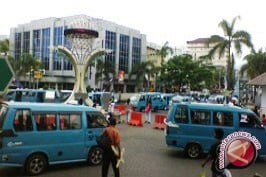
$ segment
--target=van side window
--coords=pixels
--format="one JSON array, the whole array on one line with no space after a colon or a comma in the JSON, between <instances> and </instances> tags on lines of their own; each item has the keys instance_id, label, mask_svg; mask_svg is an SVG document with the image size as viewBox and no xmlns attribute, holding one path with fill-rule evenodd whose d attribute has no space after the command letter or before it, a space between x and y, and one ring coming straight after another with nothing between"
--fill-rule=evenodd
<instances>
[{"instance_id":1,"label":"van side window","mask_svg":"<svg viewBox=\"0 0 266 177\"><path fill-rule=\"evenodd\" d=\"M20 109L22 110L17 110L15 116L13 123L13 124L15 131L32 131L33 129L33 125L31 116L30 111L25 109L26 110Z\"/></svg>"},{"instance_id":2,"label":"van side window","mask_svg":"<svg viewBox=\"0 0 266 177\"><path fill-rule=\"evenodd\" d=\"M198 124L209 125L210 123L210 118L211 116L210 111L202 110L191 110L191 120L192 124Z\"/></svg>"},{"instance_id":3,"label":"van side window","mask_svg":"<svg viewBox=\"0 0 266 177\"><path fill-rule=\"evenodd\" d=\"M175 113L175 121L178 123L188 123L188 112L186 107L177 107L177 109Z\"/></svg>"},{"instance_id":4,"label":"van side window","mask_svg":"<svg viewBox=\"0 0 266 177\"><path fill-rule=\"evenodd\" d=\"M261 127L261 123L259 121L254 115L245 113L241 113L239 116L239 126L242 127Z\"/></svg>"},{"instance_id":5,"label":"van side window","mask_svg":"<svg viewBox=\"0 0 266 177\"><path fill-rule=\"evenodd\" d=\"M39 131L45 131L56 130L57 125L56 120L56 114L54 113L34 113L34 117L36 124L38 132Z\"/></svg>"},{"instance_id":6,"label":"van side window","mask_svg":"<svg viewBox=\"0 0 266 177\"><path fill-rule=\"evenodd\" d=\"M87 112L87 128L101 128L106 127L108 126L108 122L106 120L101 114L97 113Z\"/></svg>"},{"instance_id":7,"label":"van side window","mask_svg":"<svg viewBox=\"0 0 266 177\"><path fill-rule=\"evenodd\" d=\"M213 123L214 125L223 126L233 126L233 113L231 112L223 112L219 111L218 113L216 110L213 114Z\"/></svg>"},{"instance_id":8,"label":"van side window","mask_svg":"<svg viewBox=\"0 0 266 177\"><path fill-rule=\"evenodd\" d=\"M81 129L81 113L63 113L59 115L60 127L61 130L68 130Z\"/></svg>"}]
</instances>

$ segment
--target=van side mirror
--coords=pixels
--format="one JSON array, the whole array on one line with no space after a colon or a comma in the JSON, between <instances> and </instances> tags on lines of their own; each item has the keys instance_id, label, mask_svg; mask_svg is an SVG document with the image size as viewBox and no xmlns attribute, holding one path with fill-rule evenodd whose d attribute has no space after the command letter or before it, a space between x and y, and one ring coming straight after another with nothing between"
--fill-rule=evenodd
<instances>
[{"instance_id":1,"label":"van side mirror","mask_svg":"<svg viewBox=\"0 0 266 177\"><path fill-rule=\"evenodd\" d=\"M12 129L5 129L1 131L0 132L0 137L13 137L17 136Z\"/></svg>"}]
</instances>

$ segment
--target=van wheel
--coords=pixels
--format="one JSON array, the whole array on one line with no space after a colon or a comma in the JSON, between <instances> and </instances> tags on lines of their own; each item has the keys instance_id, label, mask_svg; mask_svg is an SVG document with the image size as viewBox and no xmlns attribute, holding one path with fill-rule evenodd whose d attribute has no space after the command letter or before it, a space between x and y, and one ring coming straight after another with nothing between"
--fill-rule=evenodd
<instances>
[{"instance_id":1,"label":"van wheel","mask_svg":"<svg viewBox=\"0 0 266 177\"><path fill-rule=\"evenodd\" d=\"M48 164L47 159L44 155L38 154L34 154L30 156L27 160L25 164L25 167L26 173L32 176L38 175L44 172L47 167Z\"/></svg>"},{"instance_id":2,"label":"van wheel","mask_svg":"<svg viewBox=\"0 0 266 177\"><path fill-rule=\"evenodd\" d=\"M201 153L201 149L200 145L195 143L190 143L192 144L188 144L186 148L186 154L189 158L196 159L194 158L199 158L199 157Z\"/></svg>"},{"instance_id":3,"label":"van wheel","mask_svg":"<svg viewBox=\"0 0 266 177\"><path fill-rule=\"evenodd\" d=\"M88 160L89 164L92 165L98 165L102 162L103 158L103 149L99 147L94 147L89 151Z\"/></svg>"}]
</instances>

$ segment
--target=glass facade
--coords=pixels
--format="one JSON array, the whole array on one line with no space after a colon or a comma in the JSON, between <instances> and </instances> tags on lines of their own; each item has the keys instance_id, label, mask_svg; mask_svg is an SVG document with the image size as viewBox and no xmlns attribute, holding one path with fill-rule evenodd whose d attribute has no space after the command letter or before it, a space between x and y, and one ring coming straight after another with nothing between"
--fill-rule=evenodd
<instances>
[{"instance_id":1,"label":"glass facade","mask_svg":"<svg viewBox=\"0 0 266 177\"><path fill-rule=\"evenodd\" d=\"M41 31L39 30L33 30L33 40L32 38L33 42L33 57L36 58L41 58L41 47L40 49L41 41L40 43L41 39Z\"/></svg>"},{"instance_id":2,"label":"glass facade","mask_svg":"<svg viewBox=\"0 0 266 177\"><path fill-rule=\"evenodd\" d=\"M55 27L54 30L54 44L52 45L56 46L64 44L63 43L63 27ZM58 52L54 51L53 52L53 70L61 70L62 68L62 63L63 59L62 54L61 56Z\"/></svg>"},{"instance_id":3,"label":"glass facade","mask_svg":"<svg viewBox=\"0 0 266 177\"><path fill-rule=\"evenodd\" d=\"M116 34L115 32L107 31L106 30L105 39L105 49L109 49L112 50L110 54L109 52L106 56L105 54L105 59L106 61L110 61L115 67L115 59L116 55L115 57L116 51Z\"/></svg>"},{"instance_id":4,"label":"glass facade","mask_svg":"<svg viewBox=\"0 0 266 177\"><path fill-rule=\"evenodd\" d=\"M47 84L51 89L55 85L61 88L65 88L65 84L71 84L71 88L75 82L75 79L72 72L67 72L73 70L73 67L67 55L53 48L56 46L63 46L70 50L72 49L71 40L68 40L64 35L64 30L70 28L75 28L75 25L79 25L79 23L75 24L75 20L67 17L58 19L49 18L46 20L36 22L34 21L29 24L21 25L11 31L11 43L12 44L11 49L16 60L20 59L23 53L31 54L35 59L39 59L42 64L42 69L52 72L45 72L47 77L40 79L39 84ZM89 22L99 29L99 38L95 40L91 49L101 48L108 49L110 52L104 55L98 56L95 60L99 58L114 65L116 72L122 71L126 74L128 74L133 66L137 63L141 62L142 57L146 51L143 47L145 44L145 36L140 35L138 31L112 23L90 19ZM99 85L94 77L95 73L94 63L93 62L89 64L90 69L86 75L85 82L95 88L99 87ZM132 83L118 83L115 79L113 83L113 89L117 85L121 86L121 92L126 84L128 86ZM87 20L87 18L77 16L77 19ZM21 78L24 82L28 80L28 78ZM127 75L125 75L125 79L127 79ZM69 77L66 81L65 77Z\"/></svg>"},{"instance_id":5,"label":"glass facade","mask_svg":"<svg viewBox=\"0 0 266 177\"><path fill-rule=\"evenodd\" d=\"M49 70L49 58L50 48L49 50L50 42L50 28L44 28L46 29L42 29L42 50L41 54L42 62L44 66L44 69Z\"/></svg>"},{"instance_id":6,"label":"glass facade","mask_svg":"<svg viewBox=\"0 0 266 177\"><path fill-rule=\"evenodd\" d=\"M129 71L128 69L129 59L129 46L130 42L129 44L130 39L128 35L124 35L122 34L120 35L119 52L119 64L118 69L124 71L126 73L130 72Z\"/></svg>"},{"instance_id":7,"label":"glass facade","mask_svg":"<svg viewBox=\"0 0 266 177\"><path fill-rule=\"evenodd\" d=\"M134 67L134 65L141 62L141 39L133 37L133 41L132 52L132 67Z\"/></svg>"},{"instance_id":8,"label":"glass facade","mask_svg":"<svg viewBox=\"0 0 266 177\"><path fill-rule=\"evenodd\" d=\"M65 59L63 61L63 70L72 70L72 65L70 61L65 57ZM70 40L69 40L66 38L64 38L64 46L70 50L71 50L71 44ZM65 30L66 29L69 27L65 26Z\"/></svg>"},{"instance_id":9,"label":"glass facade","mask_svg":"<svg viewBox=\"0 0 266 177\"><path fill-rule=\"evenodd\" d=\"M22 37L21 39L21 33L15 33L15 52L14 50L15 55L14 53L15 56L14 56L17 61L20 57L21 55L21 41Z\"/></svg>"},{"instance_id":10,"label":"glass facade","mask_svg":"<svg viewBox=\"0 0 266 177\"><path fill-rule=\"evenodd\" d=\"M29 54L30 52L30 32L28 31L26 32L24 32L23 35L23 53L25 53Z\"/></svg>"}]
</instances>

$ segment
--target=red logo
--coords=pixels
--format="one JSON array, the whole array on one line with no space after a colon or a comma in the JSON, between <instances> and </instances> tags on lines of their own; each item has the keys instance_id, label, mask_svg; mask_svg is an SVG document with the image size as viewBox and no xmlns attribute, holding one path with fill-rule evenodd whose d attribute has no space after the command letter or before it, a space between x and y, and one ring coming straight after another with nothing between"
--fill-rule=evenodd
<instances>
[{"instance_id":1,"label":"red logo","mask_svg":"<svg viewBox=\"0 0 266 177\"><path fill-rule=\"evenodd\" d=\"M232 141L227 147L226 153L227 159L231 165L232 165L239 168L244 168L248 166L253 163L256 158L257 152L257 151L254 145L250 140L244 138L240 138Z\"/></svg>"}]
</instances>

